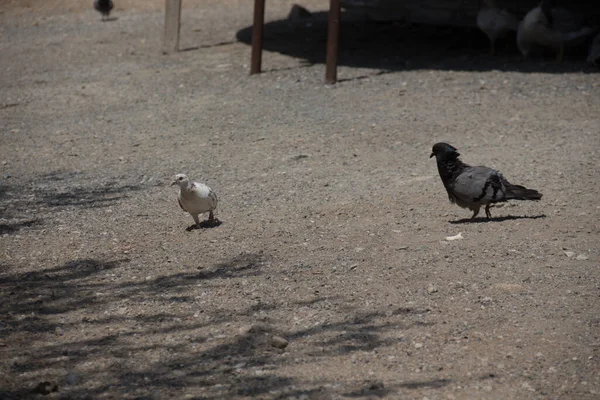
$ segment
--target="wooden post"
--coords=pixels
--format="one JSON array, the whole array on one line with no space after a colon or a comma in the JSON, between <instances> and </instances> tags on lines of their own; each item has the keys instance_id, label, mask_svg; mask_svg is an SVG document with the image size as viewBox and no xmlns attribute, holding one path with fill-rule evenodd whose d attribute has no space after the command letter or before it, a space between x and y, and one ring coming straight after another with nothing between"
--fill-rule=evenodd
<instances>
[{"instance_id":1,"label":"wooden post","mask_svg":"<svg viewBox=\"0 0 600 400\"><path fill-rule=\"evenodd\" d=\"M251 67L250 74L256 74L261 72L263 38L264 22L265 0L254 0L254 8L253 23L252 36Z\"/></svg>"},{"instance_id":2,"label":"wooden post","mask_svg":"<svg viewBox=\"0 0 600 400\"><path fill-rule=\"evenodd\" d=\"M182 0L166 0L165 19L164 39L163 46L163 53L166 54L177 52L179 45L180 24L181 10L181 4Z\"/></svg>"},{"instance_id":3,"label":"wooden post","mask_svg":"<svg viewBox=\"0 0 600 400\"><path fill-rule=\"evenodd\" d=\"M337 66L339 47L340 26L341 8L340 0L330 0L330 6L328 18L328 31L326 57L326 71L325 84L334 84L337 80Z\"/></svg>"}]
</instances>

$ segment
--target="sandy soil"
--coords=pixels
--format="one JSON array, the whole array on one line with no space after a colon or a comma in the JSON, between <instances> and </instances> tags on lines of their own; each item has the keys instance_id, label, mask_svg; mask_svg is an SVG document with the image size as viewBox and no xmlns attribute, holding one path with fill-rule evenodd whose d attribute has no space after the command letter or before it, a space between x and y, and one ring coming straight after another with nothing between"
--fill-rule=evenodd
<instances>
[{"instance_id":1,"label":"sandy soil","mask_svg":"<svg viewBox=\"0 0 600 400\"><path fill-rule=\"evenodd\" d=\"M251 23L251 1L184 1L181 53L161 56L162 1L119 1L113 21L105 22L83 1L1 1L0 6L0 211L0 397L7 399L43 397L33 392L56 388L47 398L76 399L357 399L597 399L600 395L600 312L599 218L600 78L572 53L564 64L521 60L511 42L504 45L498 57L486 56L486 38L470 30L441 30L397 24L366 24L345 20L339 74L341 82L332 88L323 85L324 24L321 18L293 25L283 22L291 2L268 1L263 75L249 77L247 28ZM498 168L512 181L542 191L542 202L511 203L493 210L494 219L468 222L469 212L449 204L429 149L441 139L459 148L466 162ZM185 231L193 219L179 209L170 178L180 171L211 186L220 195L219 228ZM327 5L315 0L302 2L312 10L324 10ZM463 240L444 240L461 232Z\"/></svg>"}]
</instances>

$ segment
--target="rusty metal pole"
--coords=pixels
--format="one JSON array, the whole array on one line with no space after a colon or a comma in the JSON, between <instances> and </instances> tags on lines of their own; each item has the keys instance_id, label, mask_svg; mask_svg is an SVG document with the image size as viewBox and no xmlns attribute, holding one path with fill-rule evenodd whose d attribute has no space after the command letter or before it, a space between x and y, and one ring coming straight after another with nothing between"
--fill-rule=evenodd
<instances>
[{"instance_id":1,"label":"rusty metal pole","mask_svg":"<svg viewBox=\"0 0 600 400\"><path fill-rule=\"evenodd\" d=\"M256 74L261 72L262 52L263 38L264 22L265 0L254 0L254 10L253 23L252 36L251 67L250 74Z\"/></svg>"},{"instance_id":2,"label":"rusty metal pole","mask_svg":"<svg viewBox=\"0 0 600 400\"><path fill-rule=\"evenodd\" d=\"M165 13L165 21L163 41L163 53L166 54L178 52L180 31L181 7L182 0L166 0Z\"/></svg>"},{"instance_id":3,"label":"rusty metal pole","mask_svg":"<svg viewBox=\"0 0 600 400\"><path fill-rule=\"evenodd\" d=\"M328 18L328 31L326 57L326 71L325 84L334 84L337 80L337 66L339 47L340 26L341 8L340 0L330 0L330 6Z\"/></svg>"}]
</instances>

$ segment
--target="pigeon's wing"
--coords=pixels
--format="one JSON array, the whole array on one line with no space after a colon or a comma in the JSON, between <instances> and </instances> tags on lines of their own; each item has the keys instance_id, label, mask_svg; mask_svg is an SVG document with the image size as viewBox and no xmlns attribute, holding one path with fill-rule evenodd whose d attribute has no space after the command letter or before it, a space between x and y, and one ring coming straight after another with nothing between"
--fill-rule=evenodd
<instances>
[{"instance_id":1,"label":"pigeon's wing","mask_svg":"<svg viewBox=\"0 0 600 400\"><path fill-rule=\"evenodd\" d=\"M216 208L218 203L218 199L216 193L211 189L209 189L208 197L212 203L213 207Z\"/></svg>"},{"instance_id":2,"label":"pigeon's wing","mask_svg":"<svg viewBox=\"0 0 600 400\"><path fill-rule=\"evenodd\" d=\"M216 197L210 187L201 183L194 182L189 190L183 190L181 193L180 202L185 206L187 211L193 214L198 214L208 212L215 209L216 205Z\"/></svg>"},{"instance_id":3,"label":"pigeon's wing","mask_svg":"<svg viewBox=\"0 0 600 400\"><path fill-rule=\"evenodd\" d=\"M506 181L500 172L483 166L477 167L470 167L464 170L449 186L450 191L460 202L468 204L486 204L505 200Z\"/></svg>"}]
</instances>

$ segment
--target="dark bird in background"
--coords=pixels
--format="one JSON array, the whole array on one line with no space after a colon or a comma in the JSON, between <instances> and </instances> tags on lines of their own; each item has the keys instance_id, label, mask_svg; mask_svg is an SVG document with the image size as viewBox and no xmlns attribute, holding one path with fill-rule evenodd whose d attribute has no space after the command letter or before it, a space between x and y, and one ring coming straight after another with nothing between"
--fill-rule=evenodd
<instances>
[{"instance_id":1,"label":"dark bird in background","mask_svg":"<svg viewBox=\"0 0 600 400\"><path fill-rule=\"evenodd\" d=\"M105 21L108 17L110 13L114 6L113 1L111 0L94 0L94 9L101 13L102 15L102 20Z\"/></svg>"},{"instance_id":2,"label":"dark bird in background","mask_svg":"<svg viewBox=\"0 0 600 400\"><path fill-rule=\"evenodd\" d=\"M542 194L537 191L509 183L500 172L484 166L471 166L464 163L459 159L460 155L456 148L446 143L437 143L433 146L430 158L435 156L440 177L448 194L450 202L454 203L463 208L467 208L473 211L472 220L478 215L480 208L484 205L487 218L491 218L490 208L492 204L512 200L541 200Z\"/></svg>"}]
</instances>

